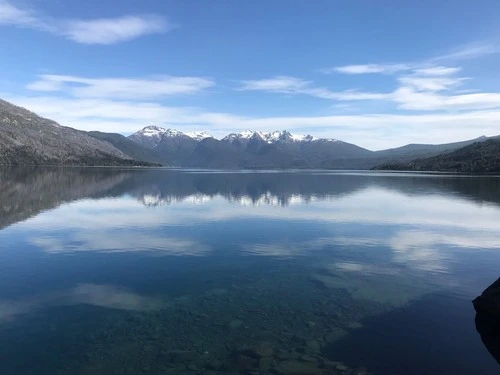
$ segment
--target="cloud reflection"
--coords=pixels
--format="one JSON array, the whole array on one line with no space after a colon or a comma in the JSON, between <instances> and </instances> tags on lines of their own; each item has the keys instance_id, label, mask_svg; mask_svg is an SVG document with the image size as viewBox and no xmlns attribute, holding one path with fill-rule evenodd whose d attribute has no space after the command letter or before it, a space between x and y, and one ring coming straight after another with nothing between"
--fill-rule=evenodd
<instances>
[{"instance_id":1,"label":"cloud reflection","mask_svg":"<svg viewBox=\"0 0 500 375\"><path fill-rule=\"evenodd\" d=\"M106 308L135 311L147 311L156 310L162 308L166 302L158 298L142 296L117 286L111 285L87 284L80 284L68 290L36 295L21 299L9 301L10 300L0 300L0 323L12 320L22 315L30 314L42 309L58 306L66 306L83 304Z\"/></svg>"},{"instance_id":2,"label":"cloud reflection","mask_svg":"<svg viewBox=\"0 0 500 375\"><path fill-rule=\"evenodd\" d=\"M205 255L211 251L210 247L192 240L179 238L172 238L160 236L156 233L111 233L104 231L79 231L64 238L53 236L44 236L32 238L30 242L48 253L69 253L90 251L107 253L118 252L148 252L158 255L172 255L195 256Z\"/></svg>"}]
</instances>

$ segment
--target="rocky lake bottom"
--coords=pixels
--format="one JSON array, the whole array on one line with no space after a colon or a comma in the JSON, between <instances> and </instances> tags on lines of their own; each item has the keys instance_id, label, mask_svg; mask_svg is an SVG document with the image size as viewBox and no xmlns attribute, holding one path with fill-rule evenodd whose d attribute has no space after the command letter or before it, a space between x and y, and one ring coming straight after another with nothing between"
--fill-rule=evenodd
<instances>
[{"instance_id":1,"label":"rocky lake bottom","mask_svg":"<svg viewBox=\"0 0 500 375\"><path fill-rule=\"evenodd\" d=\"M382 174L266 174L215 174L181 171L130 171L81 174L67 176L69 171L45 173L27 182L34 174L12 175L13 184L1 187L7 194L12 185L18 193L26 182L26 195L17 203L12 197L3 203L3 220L10 221L0 232L0 374L14 375L183 374L330 374L334 375L403 374L494 374L498 368L475 331L472 298L498 276L500 213L497 196L481 181L437 179L433 176L387 177ZM30 197L34 186L44 193L48 203ZM77 181L81 190L78 194L70 181ZM63 189L50 194L49 185ZM487 182L496 188L497 180Z\"/></svg>"}]
</instances>

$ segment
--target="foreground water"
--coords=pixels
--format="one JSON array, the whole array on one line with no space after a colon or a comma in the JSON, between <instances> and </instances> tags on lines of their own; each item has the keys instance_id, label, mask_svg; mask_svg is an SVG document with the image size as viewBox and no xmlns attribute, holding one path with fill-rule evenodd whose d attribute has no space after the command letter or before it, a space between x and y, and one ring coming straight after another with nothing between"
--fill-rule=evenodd
<instances>
[{"instance_id":1,"label":"foreground water","mask_svg":"<svg viewBox=\"0 0 500 375\"><path fill-rule=\"evenodd\" d=\"M0 375L39 374L497 374L496 361L489 355L475 329L471 300L500 275L500 178L491 177L327 172L237 172L153 170L0 168Z\"/></svg>"}]
</instances>

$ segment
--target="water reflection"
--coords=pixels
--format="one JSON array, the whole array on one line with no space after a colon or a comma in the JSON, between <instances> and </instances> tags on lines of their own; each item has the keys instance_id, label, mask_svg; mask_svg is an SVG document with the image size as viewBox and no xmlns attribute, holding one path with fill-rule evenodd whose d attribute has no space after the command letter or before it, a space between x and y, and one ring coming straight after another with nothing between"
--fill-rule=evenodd
<instances>
[{"instance_id":1,"label":"water reflection","mask_svg":"<svg viewBox=\"0 0 500 375\"><path fill-rule=\"evenodd\" d=\"M473 202L500 205L500 198L497 193L500 187L500 178L490 177L476 178L468 176L407 175L403 174L393 175L374 173L346 173L317 171L268 173L252 172L241 173L236 171L227 173L161 170L136 170L100 168L37 168L5 167L0 169L0 228L36 215L41 212L54 208L63 203L85 198L118 197L129 195L141 201L144 205L152 207L180 203L202 204L216 198L221 198L246 206L272 205L283 206L313 202L353 195L360 191L365 192L371 188L388 193L393 190L403 196L449 197L460 197Z\"/></svg>"},{"instance_id":2,"label":"water reflection","mask_svg":"<svg viewBox=\"0 0 500 375\"><path fill-rule=\"evenodd\" d=\"M16 344L7 345L7 326L19 338L31 333L45 344L54 325L61 343L71 334L83 346L71 353L63 347L69 362L59 369L60 360L43 366L63 373L70 366L75 374L123 372L144 373L255 373L286 373L288 366L308 366L304 373L325 374L329 371L395 373L471 373L472 369L490 369L469 335L470 296L477 293L477 286L498 272L494 263L500 261L500 199L498 178L312 171L302 172L213 172L157 170L39 169L34 172L4 171L0 180L2 216L0 237L0 318L4 323L0 335L0 355L13 351ZM421 358L426 349L417 345L420 339L452 348L446 338L454 329L445 325L427 330L424 320L432 316L443 322L453 321L465 328L453 333L464 346L454 350L474 354L476 359L439 360L425 368L407 369L390 356ZM408 332L407 355L396 349L403 337L394 337L409 324L420 327L418 332ZM390 354L366 345L378 340L388 348L391 334L396 345ZM38 373L19 367L13 359L10 370L17 374ZM332 360L348 362L328 369ZM78 357L82 351L92 362ZM375 327L385 327L386 331L373 331ZM45 351L47 358L55 354Z\"/></svg>"},{"instance_id":3,"label":"water reflection","mask_svg":"<svg viewBox=\"0 0 500 375\"><path fill-rule=\"evenodd\" d=\"M83 284L79 284L72 289L36 295L11 301L5 300L0 300L0 323L12 320L20 316L34 313L39 310L56 306L85 305L90 305L99 307L137 311L148 311L160 309L165 303L157 298L141 296L126 289L111 285Z\"/></svg>"}]
</instances>

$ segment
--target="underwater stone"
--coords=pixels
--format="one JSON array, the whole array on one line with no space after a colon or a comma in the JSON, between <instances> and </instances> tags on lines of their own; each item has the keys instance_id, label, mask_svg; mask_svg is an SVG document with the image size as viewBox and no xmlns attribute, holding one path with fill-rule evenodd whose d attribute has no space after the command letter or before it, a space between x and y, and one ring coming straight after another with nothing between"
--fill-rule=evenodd
<instances>
[{"instance_id":1,"label":"underwater stone","mask_svg":"<svg viewBox=\"0 0 500 375\"><path fill-rule=\"evenodd\" d=\"M316 323L312 321L308 321L307 324L310 328L314 328L316 325Z\"/></svg>"},{"instance_id":2,"label":"underwater stone","mask_svg":"<svg viewBox=\"0 0 500 375\"><path fill-rule=\"evenodd\" d=\"M320 351L320 344L315 340L311 340L306 343L308 353L319 353Z\"/></svg>"},{"instance_id":3,"label":"underwater stone","mask_svg":"<svg viewBox=\"0 0 500 375\"><path fill-rule=\"evenodd\" d=\"M324 338L325 342L330 343L332 343L339 340L348 334L349 333L345 330L341 328L336 328L326 333Z\"/></svg>"},{"instance_id":4,"label":"underwater stone","mask_svg":"<svg viewBox=\"0 0 500 375\"><path fill-rule=\"evenodd\" d=\"M174 362L175 363L193 361L197 359L198 357L197 353L193 351L175 350L171 351L169 351L165 353L166 357L168 358L170 362Z\"/></svg>"},{"instance_id":5,"label":"underwater stone","mask_svg":"<svg viewBox=\"0 0 500 375\"><path fill-rule=\"evenodd\" d=\"M274 351L272 344L265 342L260 344L254 348L250 349L251 354L252 356L261 357L268 357L273 355Z\"/></svg>"},{"instance_id":6,"label":"underwater stone","mask_svg":"<svg viewBox=\"0 0 500 375\"><path fill-rule=\"evenodd\" d=\"M234 319L229 323L229 327L232 329L236 329L240 328L243 324L243 321L242 321L238 319Z\"/></svg>"},{"instance_id":7,"label":"underwater stone","mask_svg":"<svg viewBox=\"0 0 500 375\"><path fill-rule=\"evenodd\" d=\"M264 357L259 360L259 367L260 371L267 371L272 365L273 361L273 357Z\"/></svg>"},{"instance_id":8,"label":"underwater stone","mask_svg":"<svg viewBox=\"0 0 500 375\"><path fill-rule=\"evenodd\" d=\"M279 374L286 375L290 374L291 375L310 375L323 374L323 370L319 369L316 363L307 362L291 361L282 361L274 370Z\"/></svg>"},{"instance_id":9,"label":"underwater stone","mask_svg":"<svg viewBox=\"0 0 500 375\"><path fill-rule=\"evenodd\" d=\"M358 329L363 328L363 325L361 323L357 322L351 322L347 324L347 328L352 329Z\"/></svg>"}]
</instances>

